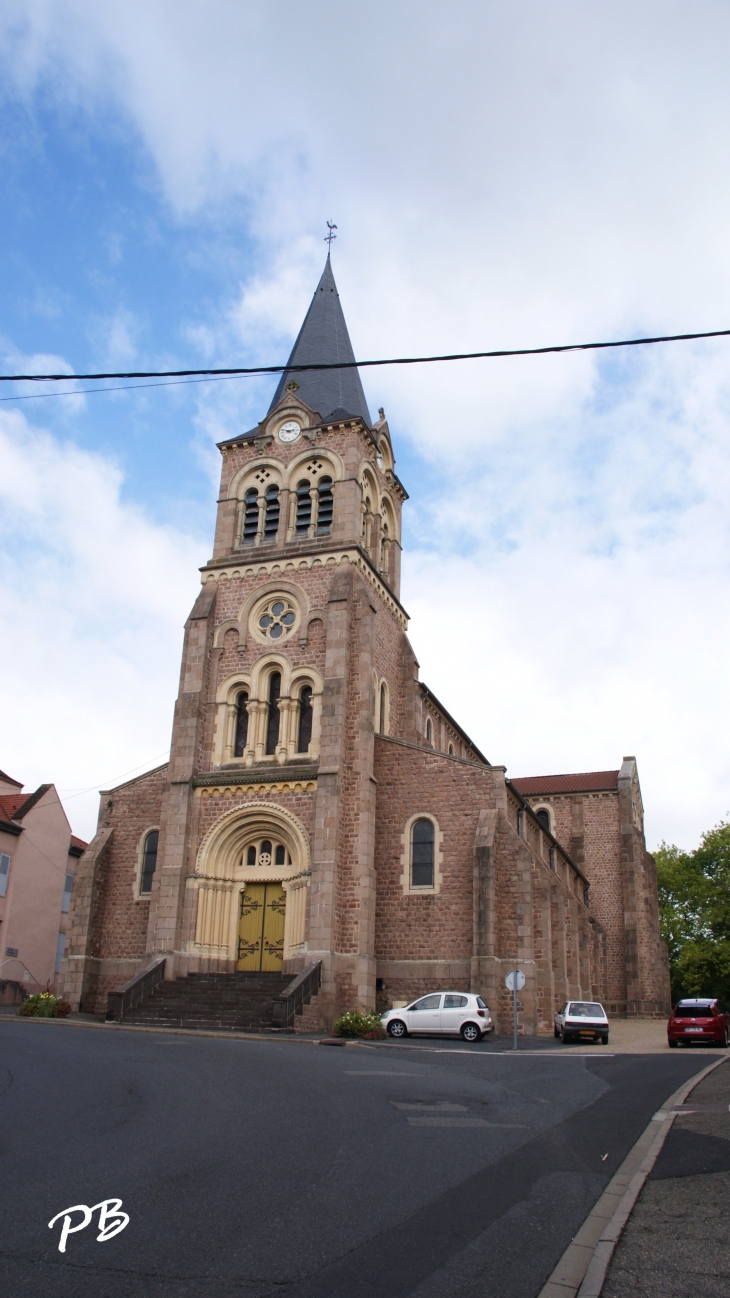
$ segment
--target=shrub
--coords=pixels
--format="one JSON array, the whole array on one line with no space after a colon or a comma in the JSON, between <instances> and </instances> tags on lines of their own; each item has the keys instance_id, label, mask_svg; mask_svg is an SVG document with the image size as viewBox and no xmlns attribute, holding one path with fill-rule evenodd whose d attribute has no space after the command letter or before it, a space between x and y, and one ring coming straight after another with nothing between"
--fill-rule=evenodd
<instances>
[{"instance_id":1,"label":"shrub","mask_svg":"<svg viewBox=\"0 0 730 1298\"><path fill-rule=\"evenodd\" d=\"M386 1036L378 1014L359 1010L353 1010L344 1013L338 1018L333 1026L331 1035L339 1037L380 1040Z\"/></svg>"},{"instance_id":2,"label":"shrub","mask_svg":"<svg viewBox=\"0 0 730 1298\"><path fill-rule=\"evenodd\" d=\"M72 1009L70 1003L50 992L43 992L38 994L27 996L18 1010L18 1014L24 1016L47 1017L66 1017Z\"/></svg>"}]
</instances>

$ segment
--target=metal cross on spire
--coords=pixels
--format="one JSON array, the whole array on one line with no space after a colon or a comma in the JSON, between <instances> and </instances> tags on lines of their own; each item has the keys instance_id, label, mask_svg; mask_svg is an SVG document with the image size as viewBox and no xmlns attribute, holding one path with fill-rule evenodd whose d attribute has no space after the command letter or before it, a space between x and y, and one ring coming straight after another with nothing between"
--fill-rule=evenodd
<instances>
[{"instance_id":1,"label":"metal cross on spire","mask_svg":"<svg viewBox=\"0 0 730 1298\"><path fill-rule=\"evenodd\" d=\"M337 235L333 232L338 229L336 224L328 220L326 223L328 227L328 235L324 237L324 241L328 243L328 256L331 249L331 244L333 240L337 238Z\"/></svg>"}]
</instances>

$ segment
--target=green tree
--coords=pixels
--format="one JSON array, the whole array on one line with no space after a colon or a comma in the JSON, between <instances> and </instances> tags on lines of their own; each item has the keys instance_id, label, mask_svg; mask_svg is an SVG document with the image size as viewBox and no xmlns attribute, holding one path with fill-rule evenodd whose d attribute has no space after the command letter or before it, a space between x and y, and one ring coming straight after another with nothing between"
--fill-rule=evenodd
<instances>
[{"instance_id":1,"label":"green tree","mask_svg":"<svg viewBox=\"0 0 730 1298\"><path fill-rule=\"evenodd\" d=\"M657 864L661 932L668 946L673 1001L685 996L702 996L717 995L730 1002L730 823L724 821L702 835L699 847L693 852L685 852L673 845L663 844L654 854Z\"/></svg>"}]
</instances>

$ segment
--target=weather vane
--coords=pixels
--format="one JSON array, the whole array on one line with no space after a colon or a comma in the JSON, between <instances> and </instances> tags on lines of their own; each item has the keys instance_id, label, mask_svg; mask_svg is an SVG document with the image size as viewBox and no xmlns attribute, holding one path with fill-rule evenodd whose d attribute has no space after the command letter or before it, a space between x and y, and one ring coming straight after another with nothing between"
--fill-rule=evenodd
<instances>
[{"instance_id":1,"label":"weather vane","mask_svg":"<svg viewBox=\"0 0 730 1298\"><path fill-rule=\"evenodd\" d=\"M324 241L328 243L328 252L331 251L331 244L333 240L337 238L337 235L333 232L338 229L336 224L328 220L326 223L328 227L328 235L324 237Z\"/></svg>"}]
</instances>

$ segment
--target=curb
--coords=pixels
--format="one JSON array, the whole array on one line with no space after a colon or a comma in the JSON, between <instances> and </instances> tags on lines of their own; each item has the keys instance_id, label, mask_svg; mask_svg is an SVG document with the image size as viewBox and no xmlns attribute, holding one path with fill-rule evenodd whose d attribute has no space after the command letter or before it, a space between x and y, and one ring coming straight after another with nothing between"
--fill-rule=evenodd
<instances>
[{"instance_id":1,"label":"curb","mask_svg":"<svg viewBox=\"0 0 730 1298\"><path fill-rule=\"evenodd\" d=\"M334 1043L352 1045L360 1045L360 1041L333 1039L326 1037L307 1037L303 1035L284 1033L272 1035L202 1029L191 1029L137 1025L64 1019L41 1018L3 1015L0 1020L15 1023L52 1025L56 1027L77 1028L106 1031L117 1033L130 1032L177 1035L182 1035L194 1038L216 1038L226 1040L244 1040L277 1044L294 1042L298 1044L314 1045Z\"/></svg>"},{"instance_id":2,"label":"curb","mask_svg":"<svg viewBox=\"0 0 730 1298\"><path fill-rule=\"evenodd\" d=\"M645 1182L651 1171L677 1115L673 1110L674 1106L682 1103L698 1084L725 1061L723 1057L707 1067L675 1091L655 1114L586 1219L540 1292L537 1298L599 1298L604 1284L613 1253Z\"/></svg>"}]
</instances>

